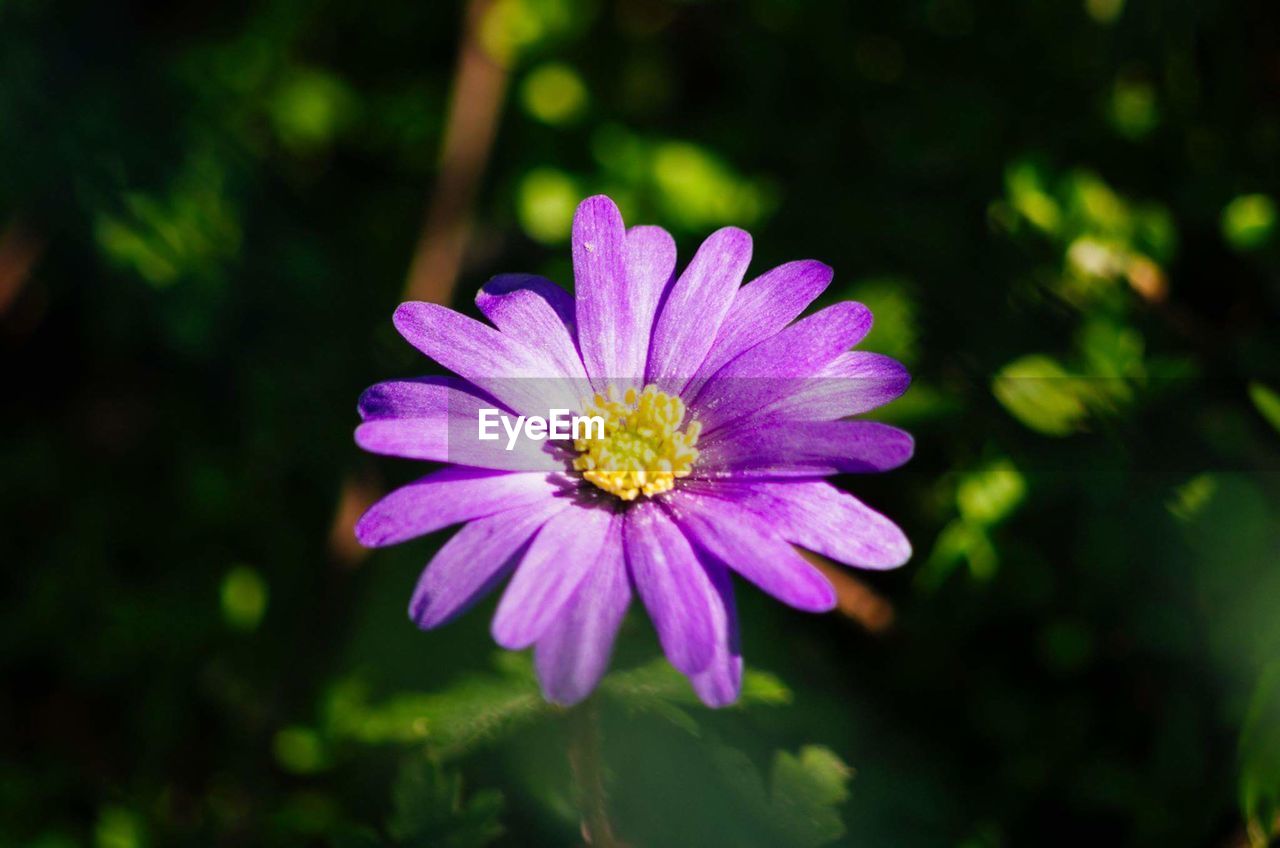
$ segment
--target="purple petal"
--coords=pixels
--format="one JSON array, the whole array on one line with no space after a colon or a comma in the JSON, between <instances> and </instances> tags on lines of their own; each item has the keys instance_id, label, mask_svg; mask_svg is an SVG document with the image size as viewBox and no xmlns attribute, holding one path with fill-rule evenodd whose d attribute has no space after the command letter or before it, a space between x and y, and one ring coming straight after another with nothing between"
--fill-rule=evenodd
<instances>
[{"instance_id":1,"label":"purple petal","mask_svg":"<svg viewBox=\"0 0 1280 848\"><path fill-rule=\"evenodd\" d=\"M641 388L646 373L654 319L661 299L673 283L677 255L675 242L670 234L657 226L637 226L628 230L626 243L627 291L629 320L623 322L616 345L616 372L596 376L614 377L620 390L630 386Z\"/></svg>"},{"instance_id":2,"label":"purple petal","mask_svg":"<svg viewBox=\"0 0 1280 848\"><path fill-rule=\"evenodd\" d=\"M410 617L423 629L434 628L454 618L494 588L522 557L530 539L549 518L570 506L567 499L548 499L543 502L498 513L470 522L462 528L441 548L420 577L410 604Z\"/></svg>"},{"instance_id":3,"label":"purple petal","mask_svg":"<svg viewBox=\"0 0 1280 848\"><path fill-rule=\"evenodd\" d=\"M626 571L622 543L622 519L612 522L598 559L555 621L537 642L535 652L536 667L544 694L548 700L566 706L579 702L590 694L607 668L615 638L631 600L631 591Z\"/></svg>"},{"instance_id":4,"label":"purple petal","mask_svg":"<svg viewBox=\"0 0 1280 848\"><path fill-rule=\"evenodd\" d=\"M427 377L414 380L384 382L371 387L360 396L359 411L365 422L356 429L355 441L363 449L377 454L503 470L553 472L563 469L563 463L546 450L547 445L520 438L509 452L504 441L480 441L477 434L479 409L502 406L464 381L450 377Z\"/></svg>"},{"instance_id":5,"label":"purple petal","mask_svg":"<svg viewBox=\"0 0 1280 848\"><path fill-rule=\"evenodd\" d=\"M613 523L620 520L608 509L574 505L550 519L537 535L503 595L492 624L492 634L499 645L512 650L521 650L535 643L548 629L599 558Z\"/></svg>"},{"instance_id":6,"label":"purple petal","mask_svg":"<svg viewBox=\"0 0 1280 848\"><path fill-rule=\"evenodd\" d=\"M908 433L888 425L865 421L832 421L828 422L771 422L758 426L726 429L702 449L695 472L699 477L714 478L734 474L819 476L842 473L867 473L885 471L900 466L911 458L914 442Z\"/></svg>"},{"instance_id":7,"label":"purple petal","mask_svg":"<svg viewBox=\"0 0 1280 848\"><path fill-rule=\"evenodd\" d=\"M490 279L477 294L477 304L485 316L504 332L519 334L521 318L518 311L525 309L535 299L553 312L563 326L570 329L571 336L575 323L575 305L573 296L563 288L547 278L530 274L501 274Z\"/></svg>"},{"instance_id":8,"label":"purple petal","mask_svg":"<svg viewBox=\"0 0 1280 848\"><path fill-rule=\"evenodd\" d=\"M443 366L464 378L517 412L545 415L550 407L576 408L580 399L568 381L544 379L558 377L560 369L549 355L478 321L436 304L409 301L397 308L393 320L400 334L419 350Z\"/></svg>"},{"instance_id":9,"label":"purple petal","mask_svg":"<svg viewBox=\"0 0 1280 848\"><path fill-rule=\"evenodd\" d=\"M594 379L613 378L626 375L624 370L635 356L637 316L632 313L631 288L628 284L626 234L622 217L617 207L610 198L600 195L585 199L577 208L572 225L572 248L579 343L587 373Z\"/></svg>"},{"instance_id":10,"label":"purple petal","mask_svg":"<svg viewBox=\"0 0 1280 848\"><path fill-rule=\"evenodd\" d=\"M457 385L466 385L461 381L447 377L426 377L417 379L388 381L373 385L364 391L358 400L358 412L362 420L445 417L449 407L447 393Z\"/></svg>"},{"instance_id":11,"label":"purple petal","mask_svg":"<svg viewBox=\"0 0 1280 848\"><path fill-rule=\"evenodd\" d=\"M794 608L811 612L826 612L835 607L836 599L833 587L820 572L773 532L757 514L726 500L683 491L669 503L679 525L696 545L772 596Z\"/></svg>"},{"instance_id":12,"label":"purple petal","mask_svg":"<svg viewBox=\"0 0 1280 848\"><path fill-rule=\"evenodd\" d=\"M714 342L716 335L741 283L752 254L752 242L749 234L737 228L726 227L710 235L702 244L688 266L671 288L658 314L650 347L647 379L669 392L679 393L697 372Z\"/></svg>"},{"instance_id":13,"label":"purple petal","mask_svg":"<svg viewBox=\"0 0 1280 848\"><path fill-rule=\"evenodd\" d=\"M751 422L769 419L828 421L864 413L890 402L903 394L911 383L910 375L902 364L884 355L860 351L851 351L842 354L812 378L800 382L795 392L772 403L751 416Z\"/></svg>"},{"instance_id":14,"label":"purple petal","mask_svg":"<svg viewBox=\"0 0 1280 848\"><path fill-rule=\"evenodd\" d=\"M564 464L540 442L521 437L507 451L505 434L497 441L480 441L477 436L477 420L474 415L468 418L453 415L440 419L394 419L370 421L358 426L354 438L358 446L372 453L506 471L537 472L550 473L564 470Z\"/></svg>"},{"instance_id":15,"label":"purple petal","mask_svg":"<svg viewBox=\"0 0 1280 848\"><path fill-rule=\"evenodd\" d=\"M447 463L449 454L449 423L447 417L443 415L434 418L390 419L367 421L355 429L354 439L357 445L364 450L376 454Z\"/></svg>"},{"instance_id":16,"label":"purple petal","mask_svg":"<svg viewBox=\"0 0 1280 848\"><path fill-rule=\"evenodd\" d=\"M843 302L827 308L794 324L732 360L705 384L694 403L697 417L702 421L704 434L709 434L726 424L752 413L796 391L802 380L813 377L841 354L863 339L871 327L872 315L864 305L853 302Z\"/></svg>"},{"instance_id":17,"label":"purple petal","mask_svg":"<svg viewBox=\"0 0 1280 848\"><path fill-rule=\"evenodd\" d=\"M560 489L552 477L543 473L511 473L462 467L447 467L395 490L371 506L357 522L354 533L361 544L370 547L387 546L436 531L449 525L526 505L548 500Z\"/></svg>"},{"instance_id":18,"label":"purple petal","mask_svg":"<svg viewBox=\"0 0 1280 848\"><path fill-rule=\"evenodd\" d=\"M802 260L788 263L770 270L738 290L712 346L694 379L685 390L686 396L695 396L702 384L733 358L781 331L801 313L830 283L834 272L828 265L812 260Z\"/></svg>"},{"instance_id":19,"label":"purple petal","mask_svg":"<svg viewBox=\"0 0 1280 848\"><path fill-rule=\"evenodd\" d=\"M719 601L705 570L686 538L657 503L647 502L633 505L626 513L623 533L625 553L631 578L652 620L665 653L674 667L686 674L695 674L706 669L715 655L716 635L712 609Z\"/></svg>"},{"instance_id":20,"label":"purple petal","mask_svg":"<svg viewBox=\"0 0 1280 848\"><path fill-rule=\"evenodd\" d=\"M912 553L911 544L902 531L890 520L849 494L822 480L715 483L707 488L718 496L731 498L769 521L788 541L852 566L873 569L895 568L907 562Z\"/></svg>"},{"instance_id":21,"label":"purple petal","mask_svg":"<svg viewBox=\"0 0 1280 848\"><path fill-rule=\"evenodd\" d=\"M533 275L509 274L495 277L483 286L476 296L477 306L503 333L540 351L559 367L559 375L582 383L585 390L586 375L573 333L573 298L550 280Z\"/></svg>"},{"instance_id":22,"label":"purple petal","mask_svg":"<svg viewBox=\"0 0 1280 848\"><path fill-rule=\"evenodd\" d=\"M715 654L706 669L689 677L693 689L707 706L717 708L730 705L737 700L741 689L743 666L733 591L728 572L722 564L715 562L705 563L710 578L719 598L719 603L713 606L712 613L716 638Z\"/></svg>"}]
</instances>

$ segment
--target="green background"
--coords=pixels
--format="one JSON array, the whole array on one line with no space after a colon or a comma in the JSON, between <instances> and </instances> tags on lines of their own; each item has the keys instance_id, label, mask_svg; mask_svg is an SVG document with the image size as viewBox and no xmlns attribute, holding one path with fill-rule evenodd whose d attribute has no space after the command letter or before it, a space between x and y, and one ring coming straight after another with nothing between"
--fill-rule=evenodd
<instances>
[{"instance_id":1,"label":"green background","mask_svg":"<svg viewBox=\"0 0 1280 848\"><path fill-rule=\"evenodd\" d=\"M825 300L862 299L878 320L864 347L901 358L916 377L909 393L875 417L911 429L919 449L905 470L841 483L903 524L917 551L904 569L841 584L848 614L801 616L742 588L743 643L751 673L741 707L709 712L660 661L649 623L632 611L610 677L590 711L566 715L539 700L524 656L497 654L486 632L492 601L442 631L419 633L404 612L417 573L446 534L363 556L349 536L359 506L422 468L363 455L351 443L355 398L368 383L430 369L390 327L432 194L450 185L441 158L464 10L447 2L70 3L0 0L0 503L4 598L0 614L0 843L37 846L298 845L574 845L592 784L565 754L600 732L594 766L616 837L630 845L1022 846L1027 845L1239 846L1267 844L1280 794L1280 290L1280 9L1268 2L935 0L892 3L504 0L478 5L474 45L504 90L460 103L461 112L498 115L497 138L460 146L483 163L452 303L463 309L490 274L532 270L571 285L567 230L578 199L607 191L631 222L668 226L686 259L711 229L737 223L755 235L753 274L790 259L819 258L837 269Z\"/></svg>"}]
</instances>

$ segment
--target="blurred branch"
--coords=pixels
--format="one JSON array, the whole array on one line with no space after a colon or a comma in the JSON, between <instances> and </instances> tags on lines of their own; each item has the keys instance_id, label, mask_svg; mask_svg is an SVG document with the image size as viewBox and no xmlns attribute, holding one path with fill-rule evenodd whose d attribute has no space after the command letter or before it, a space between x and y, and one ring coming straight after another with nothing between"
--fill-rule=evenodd
<instances>
[{"instance_id":1,"label":"blurred branch","mask_svg":"<svg viewBox=\"0 0 1280 848\"><path fill-rule=\"evenodd\" d=\"M465 13L444 136L437 182L432 192L425 220L415 251L402 299L448 304L452 296L471 227L472 206L491 151L508 79L508 69L481 44L480 33L494 0L469 0ZM349 477L343 484L330 533L329 550L340 566L356 566L367 553L354 542L354 523L379 494L370 484Z\"/></svg>"},{"instance_id":2,"label":"blurred branch","mask_svg":"<svg viewBox=\"0 0 1280 848\"><path fill-rule=\"evenodd\" d=\"M329 534L328 547L333 560L339 567L354 568L368 555L369 551L358 543L355 537L355 524L364 512L379 498L381 491L370 475L348 474L341 486Z\"/></svg>"},{"instance_id":3,"label":"blurred branch","mask_svg":"<svg viewBox=\"0 0 1280 848\"><path fill-rule=\"evenodd\" d=\"M10 222L0 235L0 316L4 315L17 297L30 273L43 251L44 240L26 228L20 221L15 220Z\"/></svg>"},{"instance_id":4,"label":"blurred branch","mask_svg":"<svg viewBox=\"0 0 1280 848\"><path fill-rule=\"evenodd\" d=\"M571 711L569 754L570 767L582 812L582 829L584 841L589 845L601 848L621 848L622 844L614 836L608 814L601 749L601 735L597 705L594 696Z\"/></svg>"},{"instance_id":5,"label":"blurred branch","mask_svg":"<svg viewBox=\"0 0 1280 848\"><path fill-rule=\"evenodd\" d=\"M885 633L893 624L896 615L892 604L864 582L850 574L848 569L816 553L801 550L802 555L817 567L834 586L837 596L837 609L844 615L857 623L874 635Z\"/></svg>"},{"instance_id":6,"label":"blurred branch","mask_svg":"<svg viewBox=\"0 0 1280 848\"><path fill-rule=\"evenodd\" d=\"M445 131L439 173L404 291L404 299L447 303L452 294L471 227L472 206L490 154L508 81L508 70L480 42L480 31L493 0L468 0Z\"/></svg>"}]
</instances>

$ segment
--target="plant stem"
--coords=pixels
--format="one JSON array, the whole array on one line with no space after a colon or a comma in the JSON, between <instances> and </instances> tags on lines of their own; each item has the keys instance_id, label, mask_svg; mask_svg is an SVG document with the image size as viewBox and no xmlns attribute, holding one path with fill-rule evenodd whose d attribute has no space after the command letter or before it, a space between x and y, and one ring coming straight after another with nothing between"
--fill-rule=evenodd
<instances>
[{"instance_id":1,"label":"plant stem","mask_svg":"<svg viewBox=\"0 0 1280 848\"><path fill-rule=\"evenodd\" d=\"M573 709L570 716L569 762L582 816L583 839L594 848L619 848L620 844L614 836L608 813L604 769L601 754L601 733L597 700L593 697Z\"/></svg>"}]
</instances>

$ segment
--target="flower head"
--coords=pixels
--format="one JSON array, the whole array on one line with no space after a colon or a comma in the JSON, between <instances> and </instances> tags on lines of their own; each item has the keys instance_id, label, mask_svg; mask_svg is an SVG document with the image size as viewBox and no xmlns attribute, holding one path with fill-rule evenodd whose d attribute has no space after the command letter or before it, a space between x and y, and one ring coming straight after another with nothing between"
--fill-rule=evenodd
<instances>
[{"instance_id":1,"label":"flower head","mask_svg":"<svg viewBox=\"0 0 1280 848\"><path fill-rule=\"evenodd\" d=\"M836 474L887 470L906 462L913 448L910 436L894 427L850 418L898 397L910 382L904 367L885 356L851 350L871 328L871 313L859 303L840 303L798 318L831 281L831 268L814 261L790 262L741 285L752 252L750 235L731 227L712 233L678 276L674 240L657 226L626 227L612 200L598 195L580 204L573 225L574 296L540 276L506 275L486 283L476 300L489 325L433 304L405 303L395 312L395 326L410 343L456 375L379 383L362 395L356 441L368 451L447 464L381 499L355 528L361 543L379 547L463 523L426 568L410 603L410 617L424 629L444 624L510 576L492 623L495 641L512 650L534 647L540 682L548 699L567 704L586 698L605 671L617 631L636 594L652 620L664 651L709 706L732 703L740 690L742 667L730 572L801 611L827 611L836 603L831 584L793 545L857 567L884 569L905 563L911 547L895 524L822 478ZM544 441L529 422L569 410L588 424L568 440ZM483 434L486 409L504 418L509 440Z\"/></svg>"},{"instance_id":2,"label":"flower head","mask_svg":"<svg viewBox=\"0 0 1280 848\"><path fill-rule=\"evenodd\" d=\"M603 432L597 437L587 436L573 441L578 454L573 460L573 467L585 480L625 501L634 500L638 495L652 496L673 490L676 478L688 477L699 454L696 446L701 427L699 420L686 423L686 407L681 399L649 385L639 392L629 387L620 401L597 393L585 406L585 416L598 416L604 420Z\"/></svg>"}]
</instances>

